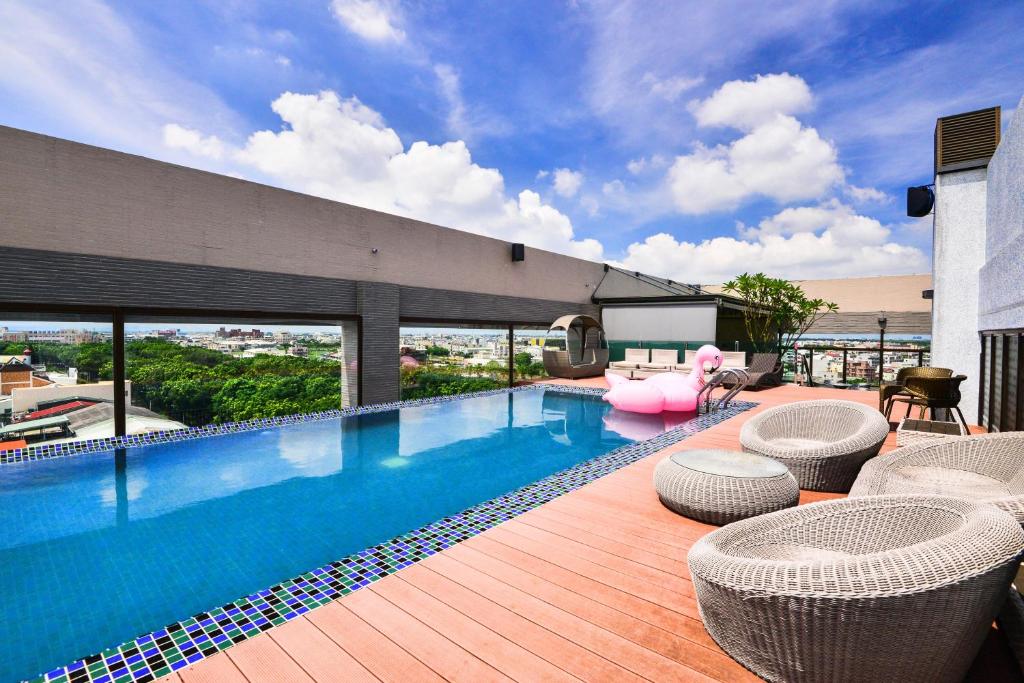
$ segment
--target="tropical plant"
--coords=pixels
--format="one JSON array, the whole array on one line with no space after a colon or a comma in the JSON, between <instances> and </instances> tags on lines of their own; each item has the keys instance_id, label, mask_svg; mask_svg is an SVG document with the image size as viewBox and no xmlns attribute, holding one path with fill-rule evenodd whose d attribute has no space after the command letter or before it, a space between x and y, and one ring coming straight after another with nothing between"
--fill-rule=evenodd
<instances>
[{"instance_id":1,"label":"tropical plant","mask_svg":"<svg viewBox=\"0 0 1024 683\"><path fill-rule=\"evenodd\" d=\"M838 311L837 304L818 298L810 299L800 286L783 279L769 277L763 273L743 273L723 285L723 291L741 299L745 305L744 321L747 334L757 351L775 351L781 354L792 348L813 324L826 315Z\"/></svg>"}]
</instances>

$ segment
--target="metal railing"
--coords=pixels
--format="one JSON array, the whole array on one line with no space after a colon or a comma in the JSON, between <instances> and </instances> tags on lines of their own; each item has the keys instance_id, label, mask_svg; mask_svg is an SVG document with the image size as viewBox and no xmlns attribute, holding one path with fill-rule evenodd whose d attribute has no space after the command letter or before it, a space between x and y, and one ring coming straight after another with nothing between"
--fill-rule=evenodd
<instances>
[{"instance_id":1,"label":"metal railing","mask_svg":"<svg viewBox=\"0 0 1024 683\"><path fill-rule=\"evenodd\" d=\"M783 358L784 376L791 381L799 374L804 374L812 385L815 381L814 366L814 355L831 352L841 353L841 372L838 380L842 385L855 384L870 387L877 387L883 376L886 355L903 354L911 359L912 363L904 363L901 367L913 365L920 367L927 365L930 361L930 347L912 346L860 347L826 346L799 346L796 352L800 359L799 368L793 350L786 353ZM876 370L873 377L851 377L850 368L851 354L864 354L869 357L863 360L873 361L870 367Z\"/></svg>"}]
</instances>

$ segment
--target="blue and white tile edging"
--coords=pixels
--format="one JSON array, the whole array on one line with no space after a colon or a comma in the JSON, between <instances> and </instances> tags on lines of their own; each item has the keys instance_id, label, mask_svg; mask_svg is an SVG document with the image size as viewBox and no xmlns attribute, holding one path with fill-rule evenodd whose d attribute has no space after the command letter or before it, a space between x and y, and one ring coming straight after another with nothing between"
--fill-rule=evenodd
<instances>
[{"instance_id":1,"label":"blue and white tile edging","mask_svg":"<svg viewBox=\"0 0 1024 683\"><path fill-rule=\"evenodd\" d=\"M33 682L60 683L146 683L203 659L349 593L637 461L752 408L757 403L734 401L728 408L715 413L702 414L687 423L645 441L628 444L530 484L258 592L136 638L37 677ZM307 419L326 419L446 401L471 396L463 394L370 406L295 417ZM476 396L542 389L566 393L601 395L605 390L561 385L532 385L470 394ZM275 418L226 425L245 427L184 436L193 438L293 423L303 419Z\"/></svg>"}]
</instances>

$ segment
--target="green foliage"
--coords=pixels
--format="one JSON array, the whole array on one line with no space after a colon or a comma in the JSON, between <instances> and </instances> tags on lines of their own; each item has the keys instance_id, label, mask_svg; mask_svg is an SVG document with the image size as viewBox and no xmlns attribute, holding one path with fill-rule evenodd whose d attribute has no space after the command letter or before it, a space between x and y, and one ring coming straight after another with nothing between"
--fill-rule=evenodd
<instances>
[{"instance_id":1,"label":"green foliage","mask_svg":"<svg viewBox=\"0 0 1024 683\"><path fill-rule=\"evenodd\" d=\"M443 356L445 357L450 355L450 349L441 346L434 345L427 347L426 352L429 356Z\"/></svg>"},{"instance_id":2,"label":"green foliage","mask_svg":"<svg viewBox=\"0 0 1024 683\"><path fill-rule=\"evenodd\" d=\"M723 284L723 291L742 299L745 305L744 320L747 333L756 349L760 351L774 350L781 354L793 347L803 334L818 320L826 314L838 311L838 305L823 299L809 299L800 286L783 279L769 277L762 273L751 274L745 273Z\"/></svg>"},{"instance_id":3,"label":"green foliage","mask_svg":"<svg viewBox=\"0 0 1024 683\"><path fill-rule=\"evenodd\" d=\"M514 364L516 375L521 378L529 378L546 376L546 372L543 363L534 361L532 356L529 353L521 352L514 355Z\"/></svg>"},{"instance_id":4,"label":"green foliage","mask_svg":"<svg viewBox=\"0 0 1024 683\"><path fill-rule=\"evenodd\" d=\"M127 342L126 346L127 378L133 382L133 402L191 425L328 410L340 406L340 367L335 361L287 356L261 355L250 358L236 358L218 351L197 347L184 347L162 339L149 338Z\"/></svg>"},{"instance_id":5,"label":"green foliage","mask_svg":"<svg viewBox=\"0 0 1024 683\"><path fill-rule=\"evenodd\" d=\"M402 374L403 383L402 394L403 399L423 398L427 397L449 395L500 388L505 385L491 378L475 377L468 377L447 373L437 372L433 369L416 368L414 369L403 369Z\"/></svg>"}]
</instances>

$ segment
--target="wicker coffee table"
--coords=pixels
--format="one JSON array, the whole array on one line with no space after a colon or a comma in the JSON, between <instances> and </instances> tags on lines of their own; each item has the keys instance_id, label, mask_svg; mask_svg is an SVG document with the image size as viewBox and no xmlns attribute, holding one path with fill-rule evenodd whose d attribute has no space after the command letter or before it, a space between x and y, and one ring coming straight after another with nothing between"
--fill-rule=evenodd
<instances>
[{"instance_id":1,"label":"wicker coffee table","mask_svg":"<svg viewBox=\"0 0 1024 683\"><path fill-rule=\"evenodd\" d=\"M671 454L657 465L654 475L655 488L662 503L671 510L688 517L711 524L720 525L794 506L799 500L799 488L795 478L782 463L764 456L736 451L714 450L688 450Z\"/></svg>"}]
</instances>

